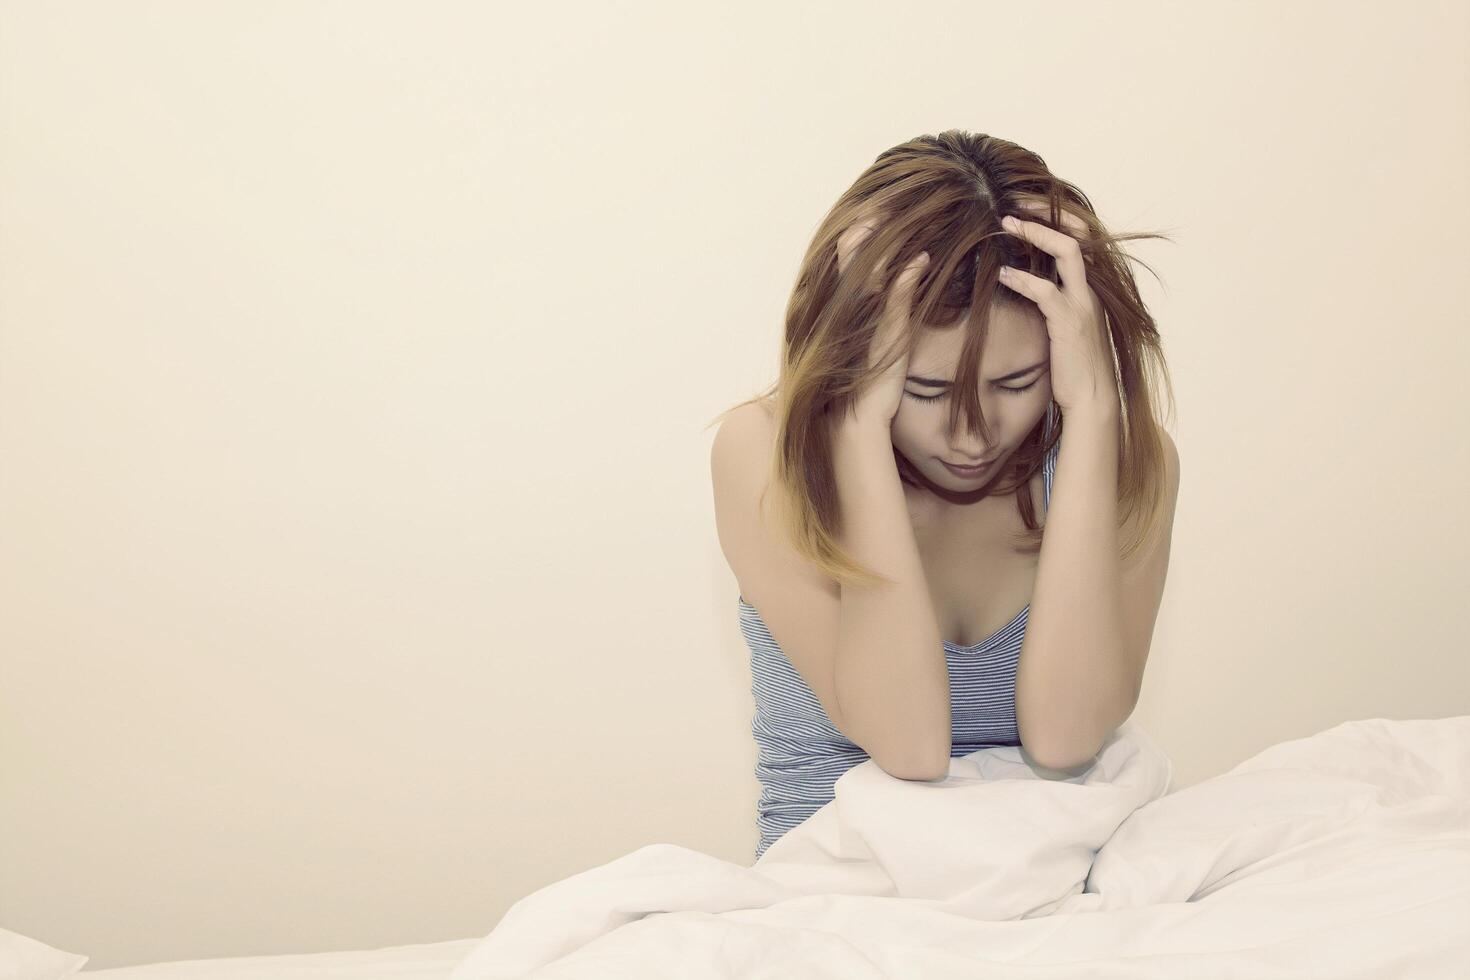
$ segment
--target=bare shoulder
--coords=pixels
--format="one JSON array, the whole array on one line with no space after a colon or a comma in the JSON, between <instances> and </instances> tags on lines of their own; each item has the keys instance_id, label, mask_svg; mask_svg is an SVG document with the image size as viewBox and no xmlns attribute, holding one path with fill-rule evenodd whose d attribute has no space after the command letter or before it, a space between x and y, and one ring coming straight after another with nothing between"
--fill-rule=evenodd
<instances>
[{"instance_id":1,"label":"bare shoulder","mask_svg":"<svg viewBox=\"0 0 1470 980\"><path fill-rule=\"evenodd\" d=\"M742 405L728 415L717 430L711 449L711 475L718 504L720 496L734 493L746 497L753 493L758 499L765 489L769 479L776 429L773 407L766 402L756 401Z\"/></svg>"},{"instance_id":2,"label":"bare shoulder","mask_svg":"<svg viewBox=\"0 0 1470 980\"><path fill-rule=\"evenodd\" d=\"M1163 452L1163 471L1161 475L1163 486L1163 499L1168 509L1168 516L1172 517L1172 509L1177 498L1180 476L1180 462L1178 450L1174 440L1165 428L1160 425L1157 429Z\"/></svg>"},{"instance_id":3,"label":"bare shoulder","mask_svg":"<svg viewBox=\"0 0 1470 980\"><path fill-rule=\"evenodd\" d=\"M1162 490L1159 503L1159 520L1153 529L1155 541L1169 536L1172 530L1180 482L1180 461L1177 447L1171 435L1160 425L1157 429L1161 446L1163 450ZM1123 532L1130 537L1138 533L1148 515L1141 510L1130 515L1123 523ZM1123 504L1119 501L1120 513Z\"/></svg>"},{"instance_id":4,"label":"bare shoulder","mask_svg":"<svg viewBox=\"0 0 1470 980\"><path fill-rule=\"evenodd\" d=\"M753 490L758 494L767 481L774 438L774 420L757 401L740 406L729 414L719 426L711 447L711 476L717 507L723 502L728 503L733 495L743 496Z\"/></svg>"},{"instance_id":5,"label":"bare shoulder","mask_svg":"<svg viewBox=\"0 0 1470 980\"><path fill-rule=\"evenodd\" d=\"M839 594L837 584L802 561L783 537L779 495L767 492L773 459L776 424L771 405L753 401L734 410L720 425L711 448L711 480L715 500L717 528L723 550L746 599L788 586L792 577L804 579L807 584L820 584L835 596Z\"/></svg>"},{"instance_id":6,"label":"bare shoulder","mask_svg":"<svg viewBox=\"0 0 1470 980\"><path fill-rule=\"evenodd\" d=\"M1166 464L1166 473L1168 484L1177 489L1179 481L1180 463L1178 450L1174 440L1167 430L1160 426L1159 430L1160 438L1164 448Z\"/></svg>"},{"instance_id":7,"label":"bare shoulder","mask_svg":"<svg viewBox=\"0 0 1470 980\"><path fill-rule=\"evenodd\" d=\"M841 729L843 725L836 703L834 670L841 586L794 549L780 518L779 494L766 493L774 448L775 423L770 413L757 402L732 411L718 429L711 452L711 473L719 544L746 602L754 607L773 637L819 699L830 720Z\"/></svg>"}]
</instances>

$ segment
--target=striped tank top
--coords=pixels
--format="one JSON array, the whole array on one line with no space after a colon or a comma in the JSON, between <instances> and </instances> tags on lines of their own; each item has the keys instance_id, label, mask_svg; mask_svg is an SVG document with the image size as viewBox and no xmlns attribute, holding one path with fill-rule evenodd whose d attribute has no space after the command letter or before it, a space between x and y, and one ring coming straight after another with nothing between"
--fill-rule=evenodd
<instances>
[{"instance_id":1,"label":"striped tank top","mask_svg":"<svg viewBox=\"0 0 1470 980\"><path fill-rule=\"evenodd\" d=\"M755 708L750 729L759 749L754 773L762 786L756 821L760 836L754 857L758 860L770 845L834 798L836 780L850 768L870 758L865 751L845 737L828 719L821 703L775 641L755 608L742 597L738 597L739 625L751 654L752 691ZM988 747L1021 745L1015 711L1015 679L1030 606L1029 602L1009 623L984 640L966 647L943 640L949 680L952 723L951 759ZM1048 507L1060 442L1043 460L1044 498ZM1048 436L1053 415L1047 414Z\"/></svg>"}]
</instances>

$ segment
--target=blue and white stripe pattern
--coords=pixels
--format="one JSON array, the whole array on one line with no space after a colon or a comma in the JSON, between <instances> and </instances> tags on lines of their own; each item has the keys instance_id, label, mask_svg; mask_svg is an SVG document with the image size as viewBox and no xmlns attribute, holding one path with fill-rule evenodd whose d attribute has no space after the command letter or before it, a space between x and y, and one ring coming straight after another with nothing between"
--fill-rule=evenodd
<instances>
[{"instance_id":1,"label":"blue and white stripe pattern","mask_svg":"<svg viewBox=\"0 0 1470 980\"><path fill-rule=\"evenodd\" d=\"M757 861L772 843L833 799L835 782L846 771L869 756L831 724L816 696L781 650L754 607L739 596L739 626L751 653L752 692L756 709L750 727L759 749L755 772L763 787L756 811L760 838L755 855ZM1010 623L979 643L963 646L943 641L948 671L952 714L952 759L986 747L1020 744L1014 701L1016 673L1030 606L1029 602ZM1043 460L1045 499L1048 506L1060 443Z\"/></svg>"}]
</instances>

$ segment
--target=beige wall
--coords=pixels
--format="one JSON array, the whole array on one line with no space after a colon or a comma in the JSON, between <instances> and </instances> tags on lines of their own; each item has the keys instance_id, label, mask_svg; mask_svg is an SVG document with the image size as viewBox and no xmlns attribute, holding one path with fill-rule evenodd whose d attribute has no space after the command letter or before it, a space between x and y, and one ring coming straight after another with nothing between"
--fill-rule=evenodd
<instances>
[{"instance_id":1,"label":"beige wall","mask_svg":"<svg viewBox=\"0 0 1470 980\"><path fill-rule=\"evenodd\" d=\"M113 966L170 959L366 948L479 936L528 891L661 840L748 864L756 838L747 657L713 523L705 420L772 380L782 312L796 264L823 210L881 149L915 135L960 126L1031 145L1118 225L1172 230L1177 241L1136 246L1163 281L1138 271L1176 372L1183 479L1169 581L1138 718L1176 758L1178 787L1219 772L1269 744L1361 717L1437 717L1470 712L1467 630L1466 264L1470 262L1470 10L1463 2L1160 4L583 4L579 10L489 4L4 2L0 44L0 345L0 793L0 925Z\"/></svg>"}]
</instances>

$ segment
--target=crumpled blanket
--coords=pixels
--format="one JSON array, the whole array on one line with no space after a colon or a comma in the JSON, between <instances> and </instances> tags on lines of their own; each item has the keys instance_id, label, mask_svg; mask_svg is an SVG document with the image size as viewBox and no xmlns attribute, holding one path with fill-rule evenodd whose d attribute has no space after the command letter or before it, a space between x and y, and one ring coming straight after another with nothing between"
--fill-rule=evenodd
<instances>
[{"instance_id":1,"label":"crumpled blanket","mask_svg":"<svg viewBox=\"0 0 1470 980\"><path fill-rule=\"evenodd\" d=\"M896 780L868 760L841 775L833 800L746 867L672 844L654 844L542 888L520 900L454 970L449 980L720 978L748 980L1023 977L1028 980L1209 977L1470 978L1470 719L1469 715L1440 719L1355 721L1270 747L1224 774L1170 793L1171 761L1132 720L1115 731L1087 771L1065 779L1032 769L1016 747L989 748L952 761L948 779L932 782Z\"/></svg>"}]
</instances>

